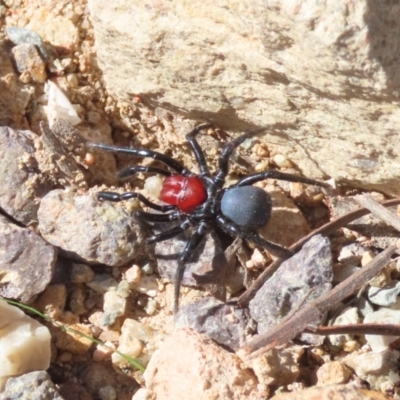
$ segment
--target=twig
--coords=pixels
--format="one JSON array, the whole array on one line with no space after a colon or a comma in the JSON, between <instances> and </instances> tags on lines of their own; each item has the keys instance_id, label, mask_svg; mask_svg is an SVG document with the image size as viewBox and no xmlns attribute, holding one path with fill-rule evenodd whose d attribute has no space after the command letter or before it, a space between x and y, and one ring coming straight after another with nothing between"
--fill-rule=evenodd
<instances>
[{"instance_id":1,"label":"twig","mask_svg":"<svg viewBox=\"0 0 400 400\"><path fill-rule=\"evenodd\" d=\"M394 228L400 232L400 217L377 202L368 194L360 195L354 197L356 202L360 204L363 207L367 209L375 216Z\"/></svg>"},{"instance_id":2,"label":"twig","mask_svg":"<svg viewBox=\"0 0 400 400\"><path fill-rule=\"evenodd\" d=\"M329 292L323 295L299 311L291 318L272 328L267 332L253 338L244 344L240 351L242 355L247 356L252 353L273 343L275 345L283 344L294 338L296 335L305 330L328 311L345 298L356 292L357 289L373 278L389 261L391 256L396 250L396 246L390 246L372 260L364 267L339 284Z\"/></svg>"},{"instance_id":3,"label":"twig","mask_svg":"<svg viewBox=\"0 0 400 400\"><path fill-rule=\"evenodd\" d=\"M400 336L400 325L392 324L384 324L366 323L361 324L355 324L343 325L329 326L309 327L305 329L305 332L321 335L346 334L375 335Z\"/></svg>"},{"instance_id":4,"label":"twig","mask_svg":"<svg viewBox=\"0 0 400 400\"><path fill-rule=\"evenodd\" d=\"M326 224L315 230L292 245L289 249L295 251L297 250L312 237L318 234L321 234L326 236L332 233L338 229L359 218L370 213L370 211L366 208L362 208L350 212ZM267 268L247 290L239 297L238 302L242 307L247 305L261 287L278 268L285 259L280 258L271 263ZM388 207L400 204L400 199L397 198L380 203L383 207Z\"/></svg>"}]
</instances>

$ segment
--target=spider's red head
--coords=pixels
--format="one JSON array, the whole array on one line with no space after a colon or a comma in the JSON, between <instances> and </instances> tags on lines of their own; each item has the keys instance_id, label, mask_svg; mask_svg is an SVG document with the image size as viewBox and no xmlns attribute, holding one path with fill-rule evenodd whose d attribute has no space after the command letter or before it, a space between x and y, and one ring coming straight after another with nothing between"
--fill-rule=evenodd
<instances>
[{"instance_id":1,"label":"spider's red head","mask_svg":"<svg viewBox=\"0 0 400 400\"><path fill-rule=\"evenodd\" d=\"M180 175L171 175L165 179L160 195L160 199L166 203L172 205L176 205L178 209L186 213L191 213L197 207L204 203L207 198L207 192L202 179L196 176L188 177Z\"/></svg>"}]
</instances>

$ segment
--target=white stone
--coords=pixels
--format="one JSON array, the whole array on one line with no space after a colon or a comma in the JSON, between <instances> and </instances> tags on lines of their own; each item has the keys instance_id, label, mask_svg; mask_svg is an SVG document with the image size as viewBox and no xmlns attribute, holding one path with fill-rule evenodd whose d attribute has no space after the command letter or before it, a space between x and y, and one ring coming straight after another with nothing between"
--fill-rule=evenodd
<instances>
[{"instance_id":1,"label":"white stone","mask_svg":"<svg viewBox=\"0 0 400 400\"><path fill-rule=\"evenodd\" d=\"M26 315L18 308L10 305L0 299L0 393L9 377L20 375L37 370L46 370L50 364L50 349L51 337L48 328Z\"/></svg>"},{"instance_id":2,"label":"white stone","mask_svg":"<svg viewBox=\"0 0 400 400\"><path fill-rule=\"evenodd\" d=\"M391 324L400 325L400 310L394 310L386 308L382 308L378 310L365 316L364 323ZM365 335L366 340L370 346L373 352L380 352L386 350L390 344L398 339L398 336L376 335Z\"/></svg>"},{"instance_id":3,"label":"white stone","mask_svg":"<svg viewBox=\"0 0 400 400\"><path fill-rule=\"evenodd\" d=\"M56 84L49 80L45 83L45 92L48 97L48 102L47 106L44 106L44 109L49 121L50 127L51 127L54 121L58 119L62 119L67 121L73 125L76 125L81 122L81 120L72 104L71 103L64 93L60 90Z\"/></svg>"}]
</instances>

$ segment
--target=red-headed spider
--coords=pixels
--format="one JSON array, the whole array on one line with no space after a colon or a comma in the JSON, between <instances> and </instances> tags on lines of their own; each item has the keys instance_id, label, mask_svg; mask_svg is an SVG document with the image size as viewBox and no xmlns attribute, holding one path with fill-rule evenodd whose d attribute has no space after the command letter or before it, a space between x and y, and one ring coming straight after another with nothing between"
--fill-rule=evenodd
<instances>
[{"instance_id":1,"label":"red-headed spider","mask_svg":"<svg viewBox=\"0 0 400 400\"><path fill-rule=\"evenodd\" d=\"M161 212L160 214L136 211L135 217L150 222L161 222L180 221L175 227L164 232L151 236L147 239L148 243L160 242L177 236L190 227L195 226L196 230L179 257L175 280L175 295L174 312L178 312L180 285L183 275L185 264L202 241L206 233L215 223L224 231L234 237L238 236L267 250L278 257L287 258L293 254L287 249L264 239L257 233L257 229L265 226L271 216L271 199L267 192L260 188L250 185L269 178L325 186L329 186L322 182L307 178L272 170L247 175L231 186L224 188L225 179L229 169L229 159L234 150L247 139L265 130L266 128L250 131L225 144L219 158L219 169L214 175L210 174L204 154L195 137L201 130L209 128L212 124L202 124L193 129L186 137L199 166L200 174L196 174L188 170L179 162L171 157L152 150L120 147L91 143L90 147L104 150L109 152L122 153L145 158L152 158L166 165L169 169L140 166L131 166L118 173L118 178L127 178L139 172L157 173L166 176L159 199L168 205L155 204L139 193L129 192L122 194L111 192L98 192L98 199L117 202L133 198L137 198L148 207Z\"/></svg>"}]
</instances>

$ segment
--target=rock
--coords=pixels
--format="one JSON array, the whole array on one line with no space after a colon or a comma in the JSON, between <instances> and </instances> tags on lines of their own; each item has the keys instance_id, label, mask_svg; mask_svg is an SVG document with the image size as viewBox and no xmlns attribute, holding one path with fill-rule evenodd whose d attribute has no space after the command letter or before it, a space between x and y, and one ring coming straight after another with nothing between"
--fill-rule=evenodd
<instances>
[{"instance_id":1,"label":"rock","mask_svg":"<svg viewBox=\"0 0 400 400\"><path fill-rule=\"evenodd\" d=\"M148 398L157 398L157 400L170 399L202 400L209 399L225 399L229 398L237 400L259 398L256 378L250 371L242 368L240 359L233 354L222 349L206 336L193 331L187 327L175 331L172 335L152 357L144 375ZM177 382L185 382L185 384L177 384Z\"/></svg>"},{"instance_id":2,"label":"rock","mask_svg":"<svg viewBox=\"0 0 400 400\"><path fill-rule=\"evenodd\" d=\"M124 272L125 278L129 284L137 284L139 281L140 283L141 275L141 270L139 266L138 265L134 265Z\"/></svg>"},{"instance_id":3,"label":"rock","mask_svg":"<svg viewBox=\"0 0 400 400\"><path fill-rule=\"evenodd\" d=\"M92 398L82 385L78 383L72 381L68 381L58 386L60 386L59 392L62 397L63 400L92 400Z\"/></svg>"},{"instance_id":4,"label":"rock","mask_svg":"<svg viewBox=\"0 0 400 400\"><path fill-rule=\"evenodd\" d=\"M214 298L205 298L190 303L180 309L175 322L175 327L178 328L186 326L198 332L206 335L218 343L232 350L237 350L244 341L246 337L250 332L250 320L247 310L237 308L233 305L226 304Z\"/></svg>"},{"instance_id":5,"label":"rock","mask_svg":"<svg viewBox=\"0 0 400 400\"><path fill-rule=\"evenodd\" d=\"M31 30L23 28L17 27L12 26L12 27L8 26L5 30L8 37L13 43L17 45L22 44L32 44L38 47L42 55L45 59L48 58L48 52L43 42L41 37L35 32Z\"/></svg>"},{"instance_id":6,"label":"rock","mask_svg":"<svg viewBox=\"0 0 400 400\"><path fill-rule=\"evenodd\" d=\"M0 115L0 126L7 126L17 128L25 128L29 127L25 118L28 105L34 92L34 88L29 85L25 85L21 82L20 82L9 57L9 45L4 41L0 40ZM4 149L8 147L1 145L0 148ZM3 154L1 158L3 160Z\"/></svg>"},{"instance_id":7,"label":"rock","mask_svg":"<svg viewBox=\"0 0 400 400\"><path fill-rule=\"evenodd\" d=\"M143 350L144 345L140 339L136 337L136 324L131 322L133 321L127 318L121 328L121 334L117 350L121 353L127 356L134 358L138 358L141 354ZM113 365L119 366L121 368L129 363L128 361L118 353L113 353L111 357Z\"/></svg>"},{"instance_id":8,"label":"rock","mask_svg":"<svg viewBox=\"0 0 400 400\"><path fill-rule=\"evenodd\" d=\"M323 386L335 384L342 384L347 383L352 373L353 372L349 369L342 363L338 361L331 361L333 362L328 362L322 365L317 371L318 386Z\"/></svg>"},{"instance_id":9,"label":"rock","mask_svg":"<svg viewBox=\"0 0 400 400\"><path fill-rule=\"evenodd\" d=\"M298 377L300 373L299 359L304 352L304 349L300 346L293 346L286 348L275 348L268 350L259 356L246 363L248 363L254 371L257 377L259 382L265 385L281 386L293 383Z\"/></svg>"},{"instance_id":10,"label":"rock","mask_svg":"<svg viewBox=\"0 0 400 400\"><path fill-rule=\"evenodd\" d=\"M292 200L285 196L282 190L274 186L267 184L266 189L271 197L272 205L272 211L270 219L264 228L259 229L259 234L269 241L288 247L295 242L308 234L311 230L306 221L302 213Z\"/></svg>"},{"instance_id":11,"label":"rock","mask_svg":"<svg viewBox=\"0 0 400 400\"><path fill-rule=\"evenodd\" d=\"M49 285L46 289L34 303L33 306L34 307L46 315L56 320L61 316L64 311L65 306L67 297L67 290L65 285L60 284L56 285Z\"/></svg>"},{"instance_id":12,"label":"rock","mask_svg":"<svg viewBox=\"0 0 400 400\"><path fill-rule=\"evenodd\" d=\"M48 329L35 320L27 316L18 308L7 304L4 300L0 300L0 352L2 361L0 367L0 394L8 377L24 374L33 370L47 369L50 364L50 347L51 337ZM12 393L18 389L6 389L7 393ZM17 397L11 396L7 398L15 398ZM14 382L9 384L13 386Z\"/></svg>"},{"instance_id":13,"label":"rock","mask_svg":"<svg viewBox=\"0 0 400 400\"><path fill-rule=\"evenodd\" d=\"M320 235L316 235L307 242L300 251L288 260L286 260L267 282L263 285L249 305L251 317L258 322L258 333L262 333L267 332L268 328L277 324L286 317L302 303L306 304L313 301L331 288L333 275L332 266L332 258L329 240ZM303 336L309 340L315 340L316 336Z\"/></svg>"},{"instance_id":14,"label":"rock","mask_svg":"<svg viewBox=\"0 0 400 400\"><path fill-rule=\"evenodd\" d=\"M29 24L25 27L40 35L44 40L60 50L62 52L72 52L76 50L79 42L79 35L78 28L67 18L61 15L54 15L51 9L47 7L42 7L34 10L29 19Z\"/></svg>"},{"instance_id":15,"label":"rock","mask_svg":"<svg viewBox=\"0 0 400 400\"><path fill-rule=\"evenodd\" d=\"M77 284L72 287L72 291L70 293L69 307L71 311L72 312L76 315L80 315L84 314L88 311L87 310L85 306L86 288L81 284Z\"/></svg>"},{"instance_id":16,"label":"rock","mask_svg":"<svg viewBox=\"0 0 400 400\"><path fill-rule=\"evenodd\" d=\"M95 274L94 279L86 284L88 285L87 286L91 288L93 290L99 293L104 294L110 290L112 289L116 290L118 286L118 282L108 274Z\"/></svg>"},{"instance_id":17,"label":"rock","mask_svg":"<svg viewBox=\"0 0 400 400\"><path fill-rule=\"evenodd\" d=\"M109 385L110 386L105 386L99 389L98 394L100 399L103 400L116 400L117 398L117 394L116 390L113 386Z\"/></svg>"},{"instance_id":18,"label":"rock","mask_svg":"<svg viewBox=\"0 0 400 400\"><path fill-rule=\"evenodd\" d=\"M111 290L104 294L104 301L103 308L104 312L101 323L104 326L109 326L114 324L118 318L124 315L126 310L126 305L127 301L126 298L120 297L115 290Z\"/></svg>"},{"instance_id":19,"label":"rock","mask_svg":"<svg viewBox=\"0 0 400 400\"><path fill-rule=\"evenodd\" d=\"M378 353L374 352L362 353L352 353L348 355L341 361L352 369L359 378L369 383L372 388L378 390L382 388L390 392L395 388L400 380L398 361L400 353L397 351L386 351Z\"/></svg>"},{"instance_id":20,"label":"rock","mask_svg":"<svg viewBox=\"0 0 400 400\"><path fill-rule=\"evenodd\" d=\"M88 265L76 263L73 263L72 266L70 278L71 283L88 283L90 282L94 279L95 275L92 269Z\"/></svg>"},{"instance_id":21,"label":"rock","mask_svg":"<svg viewBox=\"0 0 400 400\"><path fill-rule=\"evenodd\" d=\"M92 334L90 328L86 325L77 323L79 324L68 325L69 330L62 330L58 328L53 329L56 345L57 348L63 351L69 352L73 354L84 354L88 352L93 343L93 341L86 337L85 336L90 336L91 338ZM84 337L79 333L83 333Z\"/></svg>"},{"instance_id":22,"label":"rock","mask_svg":"<svg viewBox=\"0 0 400 400\"><path fill-rule=\"evenodd\" d=\"M140 227L129 212L119 204L115 206L109 202L98 202L92 194L78 195L59 189L50 192L42 199L38 213L39 229L42 235L47 241L60 248L64 254L75 259L91 263L102 263L112 266L120 266L140 255L144 245Z\"/></svg>"},{"instance_id":23,"label":"rock","mask_svg":"<svg viewBox=\"0 0 400 400\"><path fill-rule=\"evenodd\" d=\"M87 392L93 397L90 398L98 398L99 390L110 385L117 389L117 399L131 399L132 395L139 387L138 383L128 375L115 371L110 363L91 363L82 366L77 375L78 380L82 383Z\"/></svg>"},{"instance_id":24,"label":"rock","mask_svg":"<svg viewBox=\"0 0 400 400\"><path fill-rule=\"evenodd\" d=\"M15 399L24 399L28 400L32 399L41 399L64 400L66 399L61 396L53 383L49 375L44 371L34 371L15 378L10 378L8 381L4 392L0 394L0 400Z\"/></svg>"},{"instance_id":25,"label":"rock","mask_svg":"<svg viewBox=\"0 0 400 400\"><path fill-rule=\"evenodd\" d=\"M22 74L26 72L30 75L31 79L35 82L44 83L47 77L46 74L46 68L45 64L40 56L38 51L35 45L31 44L19 44L12 49L12 52L18 72Z\"/></svg>"},{"instance_id":26,"label":"rock","mask_svg":"<svg viewBox=\"0 0 400 400\"><path fill-rule=\"evenodd\" d=\"M190 286L197 286L200 284L214 283L222 280L225 275L225 270L226 260L219 240L217 236L214 232L210 232L202 243L193 253L189 260L185 265L185 270L182 281L182 284ZM176 237L166 241L156 243L155 249L155 253L157 260L158 271L161 277L167 279L174 283L177 267L177 257L184 249L188 241L192 237L192 233L187 231Z\"/></svg>"},{"instance_id":27,"label":"rock","mask_svg":"<svg viewBox=\"0 0 400 400\"><path fill-rule=\"evenodd\" d=\"M400 309L395 309L382 308L366 315L363 322L366 323L391 324L400 325ZM373 352L381 352L387 349L391 343L397 340L399 336L377 335L365 335L366 340L370 346Z\"/></svg>"},{"instance_id":28,"label":"rock","mask_svg":"<svg viewBox=\"0 0 400 400\"><path fill-rule=\"evenodd\" d=\"M263 137L276 154L284 155L306 175L315 178L327 175L351 185L396 195L400 193L400 165L392 163L397 144L393 137L400 121L400 112L397 106L400 77L399 61L396 56L399 47L397 22L400 12L396 4L378 3L372 7L368 0L341 5L312 2L234 2L228 1L171 3L164 7L148 7L145 3L120 0L111 10L107 1L89 0L89 8L95 31L99 65L103 71L107 88L119 101L125 101L135 94L154 107L162 107L197 120L206 118L226 128L241 130L253 126L272 126Z\"/></svg>"},{"instance_id":29,"label":"rock","mask_svg":"<svg viewBox=\"0 0 400 400\"><path fill-rule=\"evenodd\" d=\"M21 228L13 224L9 223L5 217L0 216L0 296L12 299L17 299L24 303L29 303L40 293L46 288L52 278L57 256L57 252L55 248L44 241L43 239L30 229Z\"/></svg>"},{"instance_id":30,"label":"rock","mask_svg":"<svg viewBox=\"0 0 400 400\"><path fill-rule=\"evenodd\" d=\"M392 281L388 286L383 288L375 287L371 286L368 290L368 299L374 304L382 306L389 306L396 303L398 296L400 292L400 281Z\"/></svg>"},{"instance_id":31,"label":"rock","mask_svg":"<svg viewBox=\"0 0 400 400\"><path fill-rule=\"evenodd\" d=\"M132 289L140 293L143 293L151 297L155 297L157 295L159 286L158 284L157 277L154 275L146 275L141 278L139 282L133 285L132 284Z\"/></svg>"},{"instance_id":32,"label":"rock","mask_svg":"<svg viewBox=\"0 0 400 400\"><path fill-rule=\"evenodd\" d=\"M357 324L361 322L361 319L358 312L358 308L354 307L350 307L345 309L338 315L334 321L333 325L335 326L353 324ZM346 342L352 339L352 335L344 334L338 334L336 335L329 335L329 340L333 346L342 346Z\"/></svg>"},{"instance_id":33,"label":"rock","mask_svg":"<svg viewBox=\"0 0 400 400\"><path fill-rule=\"evenodd\" d=\"M309 389L295 391L290 393L281 393L272 397L271 400L302 400L306 399L311 400L352 400L356 399L359 400L386 400L389 398L381 392L356 388L349 385L328 385L330 386L307 388Z\"/></svg>"},{"instance_id":34,"label":"rock","mask_svg":"<svg viewBox=\"0 0 400 400\"><path fill-rule=\"evenodd\" d=\"M14 130L8 127L0 127L0 207L7 213L18 221L25 225L29 225L37 220L37 212L39 205L39 199L47 193L50 188L43 180L37 167L34 157L35 150L34 145L35 134L30 131L20 131ZM0 96L0 104L2 96Z\"/></svg>"}]
</instances>

